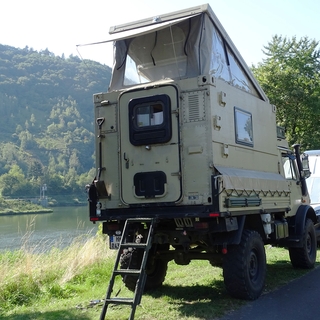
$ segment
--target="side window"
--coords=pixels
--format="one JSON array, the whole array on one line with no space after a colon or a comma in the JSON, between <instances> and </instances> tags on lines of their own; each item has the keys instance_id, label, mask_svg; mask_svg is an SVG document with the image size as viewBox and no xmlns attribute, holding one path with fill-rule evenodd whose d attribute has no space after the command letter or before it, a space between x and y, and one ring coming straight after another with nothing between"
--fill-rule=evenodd
<instances>
[{"instance_id":1,"label":"side window","mask_svg":"<svg viewBox=\"0 0 320 320\"><path fill-rule=\"evenodd\" d=\"M289 180L297 180L296 172L295 167L294 157L292 156L287 155L283 155L282 160L282 162L284 170L285 178Z\"/></svg>"},{"instance_id":2,"label":"side window","mask_svg":"<svg viewBox=\"0 0 320 320\"><path fill-rule=\"evenodd\" d=\"M236 139L236 143L245 145L253 147L253 130L252 117L251 113L245 111L235 107L234 109L235 131Z\"/></svg>"},{"instance_id":3,"label":"side window","mask_svg":"<svg viewBox=\"0 0 320 320\"><path fill-rule=\"evenodd\" d=\"M150 144L165 143L171 140L172 135L171 122L171 108L170 97L165 94L133 99L129 103L129 132L131 144L136 146Z\"/></svg>"}]
</instances>

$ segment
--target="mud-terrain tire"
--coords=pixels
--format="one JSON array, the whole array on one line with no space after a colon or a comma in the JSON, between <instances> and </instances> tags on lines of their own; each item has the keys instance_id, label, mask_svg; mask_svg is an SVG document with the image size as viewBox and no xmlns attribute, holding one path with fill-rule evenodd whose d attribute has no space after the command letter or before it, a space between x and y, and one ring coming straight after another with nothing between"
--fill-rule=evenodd
<instances>
[{"instance_id":1,"label":"mud-terrain tire","mask_svg":"<svg viewBox=\"0 0 320 320\"><path fill-rule=\"evenodd\" d=\"M311 269L314 268L316 259L317 249L317 242L315 230L314 225L311 219L306 219L305 227L304 228L302 237L302 241L303 247L289 247L289 254L292 265L297 268Z\"/></svg>"},{"instance_id":2,"label":"mud-terrain tire","mask_svg":"<svg viewBox=\"0 0 320 320\"><path fill-rule=\"evenodd\" d=\"M244 230L240 244L228 247L228 251L223 262L223 271L224 281L226 289L230 295L236 298L248 300L255 300L260 296L264 288L266 275L266 258L263 240L258 232L250 230Z\"/></svg>"},{"instance_id":3,"label":"mud-terrain tire","mask_svg":"<svg viewBox=\"0 0 320 320\"><path fill-rule=\"evenodd\" d=\"M153 257L149 253L149 258L147 263L146 272L147 276L145 284L144 291L147 291L155 289L161 286L164 281L166 276L167 270L168 261L164 260L156 259L151 263ZM132 251L127 251L121 254L120 261L120 269L139 269L141 264L143 252L142 250L130 250ZM136 286L137 276L127 276L123 276L123 281L125 285L129 290L134 291Z\"/></svg>"}]
</instances>

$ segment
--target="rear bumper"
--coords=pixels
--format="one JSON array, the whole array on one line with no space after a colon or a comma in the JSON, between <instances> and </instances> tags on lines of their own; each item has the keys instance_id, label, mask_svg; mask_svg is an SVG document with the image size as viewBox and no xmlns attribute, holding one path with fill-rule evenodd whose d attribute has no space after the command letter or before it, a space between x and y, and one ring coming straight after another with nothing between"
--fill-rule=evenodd
<instances>
[{"instance_id":1,"label":"rear bumper","mask_svg":"<svg viewBox=\"0 0 320 320\"><path fill-rule=\"evenodd\" d=\"M201 205L197 206L179 206L165 205L164 206L162 202L161 206L156 206L134 207L118 209L101 209L99 214L97 214L96 206L92 204L89 204L90 218L91 221L125 220L129 218L139 218L143 217L163 219L168 219L190 217L209 217L213 212L213 207Z\"/></svg>"}]
</instances>

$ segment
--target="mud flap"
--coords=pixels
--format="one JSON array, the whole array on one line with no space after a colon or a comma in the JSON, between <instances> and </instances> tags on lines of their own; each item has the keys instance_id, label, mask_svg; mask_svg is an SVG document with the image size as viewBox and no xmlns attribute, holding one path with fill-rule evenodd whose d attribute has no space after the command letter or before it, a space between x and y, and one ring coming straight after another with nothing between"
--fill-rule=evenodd
<instances>
[{"instance_id":1,"label":"mud flap","mask_svg":"<svg viewBox=\"0 0 320 320\"><path fill-rule=\"evenodd\" d=\"M241 240L245 222L246 218L246 216L237 216L239 217L233 219L237 219L238 229L233 231L227 232L215 233L214 239L214 243L216 244L227 245L239 245Z\"/></svg>"},{"instance_id":2,"label":"mud flap","mask_svg":"<svg viewBox=\"0 0 320 320\"><path fill-rule=\"evenodd\" d=\"M96 215L96 206L98 199L98 192L96 187L94 183L93 183L89 185L88 186L87 190L88 194L89 210L90 217L95 217Z\"/></svg>"}]
</instances>

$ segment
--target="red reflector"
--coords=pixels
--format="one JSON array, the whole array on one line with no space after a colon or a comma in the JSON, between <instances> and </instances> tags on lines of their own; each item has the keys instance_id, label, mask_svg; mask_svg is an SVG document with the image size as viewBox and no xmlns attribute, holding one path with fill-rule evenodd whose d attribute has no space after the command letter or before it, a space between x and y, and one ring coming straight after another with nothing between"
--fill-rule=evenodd
<instances>
[{"instance_id":1,"label":"red reflector","mask_svg":"<svg viewBox=\"0 0 320 320\"><path fill-rule=\"evenodd\" d=\"M209 213L209 217L218 217L221 215L218 213Z\"/></svg>"},{"instance_id":2,"label":"red reflector","mask_svg":"<svg viewBox=\"0 0 320 320\"><path fill-rule=\"evenodd\" d=\"M227 254L227 248L222 248L222 254Z\"/></svg>"},{"instance_id":3,"label":"red reflector","mask_svg":"<svg viewBox=\"0 0 320 320\"><path fill-rule=\"evenodd\" d=\"M99 219L100 218L90 217L90 221L98 221Z\"/></svg>"},{"instance_id":4,"label":"red reflector","mask_svg":"<svg viewBox=\"0 0 320 320\"><path fill-rule=\"evenodd\" d=\"M194 224L195 229L207 229L209 227L208 223L204 222L198 222Z\"/></svg>"}]
</instances>

